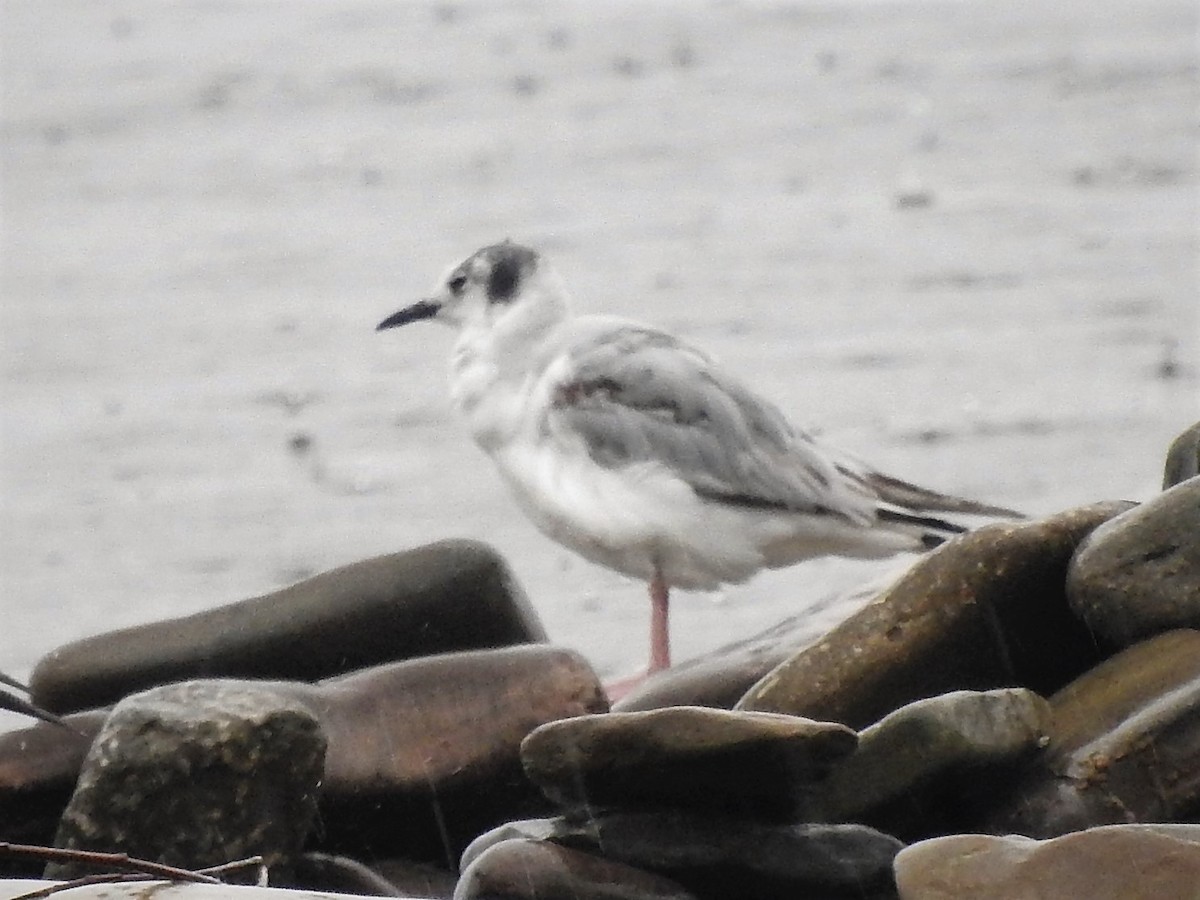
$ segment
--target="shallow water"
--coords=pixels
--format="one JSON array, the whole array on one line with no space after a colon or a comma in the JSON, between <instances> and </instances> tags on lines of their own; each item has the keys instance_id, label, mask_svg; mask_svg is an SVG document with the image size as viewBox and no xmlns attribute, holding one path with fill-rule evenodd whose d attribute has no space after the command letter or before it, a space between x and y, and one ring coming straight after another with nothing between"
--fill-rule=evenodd
<instances>
[{"instance_id":1,"label":"shallow water","mask_svg":"<svg viewBox=\"0 0 1200 900\"><path fill-rule=\"evenodd\" d=\"M449 410L444 374L451 334L428 325L377 336L375 322L426 291L447 265L506 235L546 249L584 307L652 321L705 346L795 418L894 475L1039 514L1107 498L1143 499L1157 490L1166 443L1197 417L1197 11L1191 2L1105 3L1056 9L995 3L812 4L360 3L104 3L3 3L3 213L0 564L6 624L0 634L0 665L20 676L57 643L111 628L194 611L269 590L332 566L446 537L481 537L506 554L557 642L580 649L608 676L643 661L648 613L643 587L579 560L534 532ZM833 589L880 573L882 566L831 559L768 574L718 595L680 595L672 625L678 659L704 652L815 604L814 630L839 621L847 609L819 602Z\"/></svg>"}]
</instances>

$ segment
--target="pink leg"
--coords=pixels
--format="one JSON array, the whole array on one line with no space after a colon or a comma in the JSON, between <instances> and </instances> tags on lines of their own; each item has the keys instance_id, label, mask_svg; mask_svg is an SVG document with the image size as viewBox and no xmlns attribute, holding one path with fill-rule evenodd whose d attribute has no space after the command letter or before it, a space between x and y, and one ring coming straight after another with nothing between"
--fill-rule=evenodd
<instances>
[{"instance_id":1,"label":"pink leg","mask_svg":"<svg viewBox=\"0 0 1200 900\"><path fill-rule=\"evenodd\" d=\"M651 606L650 653L648 675L670 668L669 601L669 586L663 579L660 572L656 572L649 586Z\"/></svg>"}]
</instances>

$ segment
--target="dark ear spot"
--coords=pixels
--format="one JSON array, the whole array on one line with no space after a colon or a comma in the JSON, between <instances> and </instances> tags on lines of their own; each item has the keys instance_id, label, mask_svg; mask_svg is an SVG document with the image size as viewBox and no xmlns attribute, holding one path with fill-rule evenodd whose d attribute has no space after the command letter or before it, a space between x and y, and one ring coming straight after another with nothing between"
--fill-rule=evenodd
<instances>
[{"instance_id":1,"label":"dark ear spot","mask_svg":"<svg viewBox=\"0 0 1200 900\"><path fill-rule=\"evenodd\" d=\"M497 303L509 302L515 294L522 275L522 266L521 261L515 254L503 254L495 262L491 270L487 286L487 295L490 302Z\"/></svg>"}]
</instances>

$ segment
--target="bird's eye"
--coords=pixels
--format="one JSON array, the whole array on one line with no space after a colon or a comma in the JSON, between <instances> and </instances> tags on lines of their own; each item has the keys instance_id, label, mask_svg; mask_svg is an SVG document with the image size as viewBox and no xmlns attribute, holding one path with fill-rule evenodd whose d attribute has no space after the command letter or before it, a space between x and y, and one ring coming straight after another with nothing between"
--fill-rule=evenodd
<instances>
[{"instance_id":1,"label":"bird's eye","mask_svg":"<svg viewBox=\"0 0 1200 900\"><path fill-rule=\"evenodd\" d=\"M448 285L451 292L456 295L461 294L466 285L467 279L466 274L458 273L449 280Z\"/></svg>"}]
</instances>

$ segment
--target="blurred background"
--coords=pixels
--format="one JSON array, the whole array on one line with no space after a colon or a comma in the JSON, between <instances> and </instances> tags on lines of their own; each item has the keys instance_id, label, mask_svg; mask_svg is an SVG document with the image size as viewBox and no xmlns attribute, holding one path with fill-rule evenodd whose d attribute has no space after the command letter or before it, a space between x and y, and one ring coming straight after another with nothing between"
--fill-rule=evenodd
<instances>
[{"instance_id":1,"label":"blurred background","mask_svg":"<svg viewBox=\"0 0 1200 900\"><path fill-rule=\"evenodd\" d=\"M376 335L380 318L423 295L449 264L505 236L540 247L554 260L581 308L651 321L705 347L800 423L898 477L1040 514L1108 498L1144 499L1157 491L1168 441L1198 417L1197 6L1190 0L1040 4L988 2L334 2L3 1L2 34L2 271L0 275L0 668L23 677L41 655L68 639L255 596L337 565L451 536L486 539L507 557L557 642L581 650L606 677L642 663L648 611L644 586L575 558L529 525L449 407L445 372L453 334L430 324ZM822 559L717 594L680 595L672 623L680 660L814 608L814 629L833 625L849 611L822 598L897 565Z\"/></svg>"}]
</instances>

